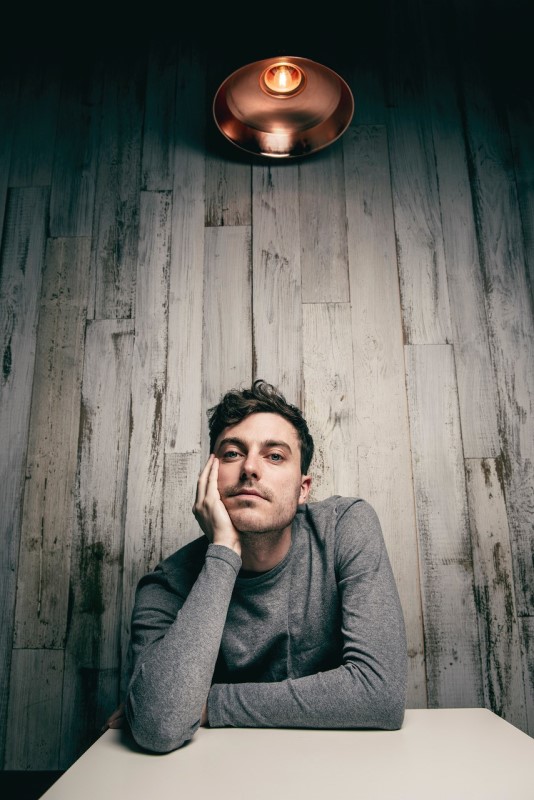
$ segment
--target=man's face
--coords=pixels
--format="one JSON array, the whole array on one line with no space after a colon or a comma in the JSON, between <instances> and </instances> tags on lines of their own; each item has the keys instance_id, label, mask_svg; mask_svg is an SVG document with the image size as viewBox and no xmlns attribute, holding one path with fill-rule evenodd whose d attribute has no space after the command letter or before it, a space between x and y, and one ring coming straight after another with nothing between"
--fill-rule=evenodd
<instances>
[{"instance_id":1,"label":"man's face","mask_svg":"<svg viewBox=\"0 0 534 800\"><path fill-rule=\"evenodd\" d=\"M290 526L299 503L305 502L309 493L311 478L301 474L300 455L300 444L297 433L292 424L283 417L275 413L258 412L250 415L235 425L229 426L222 431L215 443L214 452L219 461L218 489L222 500L235 527L241 532L257 532L280 531Z\"/></svg>"}]
</instances>

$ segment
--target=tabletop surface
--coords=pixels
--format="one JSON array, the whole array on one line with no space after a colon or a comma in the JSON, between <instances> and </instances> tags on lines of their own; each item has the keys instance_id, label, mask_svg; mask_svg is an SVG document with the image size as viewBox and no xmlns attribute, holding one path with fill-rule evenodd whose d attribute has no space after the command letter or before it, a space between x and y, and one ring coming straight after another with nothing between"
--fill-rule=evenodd
<instances>
[{"instance_id":1,"label":"tabletop surface","mask_svg":"<svg viewBox=\"0 0 534 800\"><path fill-rule=\"evenodd\" d=\"M122 730L107 731L43 796L42 800L105 800L113 798L136 800L150 798L210 800L316 800L335 797L368 800L527 800L534 800L534 739L486 709L408 709L400 731L271 729L241 728L199 729L190 743L170 754L154 755L141 752Z\"/></svg>"}]
</instances>

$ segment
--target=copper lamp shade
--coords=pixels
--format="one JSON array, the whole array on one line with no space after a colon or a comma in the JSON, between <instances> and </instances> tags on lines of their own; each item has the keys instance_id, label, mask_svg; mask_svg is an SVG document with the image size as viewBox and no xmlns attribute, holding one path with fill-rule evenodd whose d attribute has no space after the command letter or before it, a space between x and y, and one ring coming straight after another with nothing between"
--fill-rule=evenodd
<instances>
[{"instance_id":1,"label":"copper lamp shade","mask_svg":"<svg viewBox=\"0 0 534 800\"><path fill-rule=\"evenodd\" d=\"M213 102L213 114L217 127L228 140L240 148L256 155L278 158L292 158L310 154L325 147L338 139L350 124L354 111L354 99L349 87L339 75L327 67L306 58L282 56L250 63L234 72L220 85Z\"/></svg>"}]
</instances>

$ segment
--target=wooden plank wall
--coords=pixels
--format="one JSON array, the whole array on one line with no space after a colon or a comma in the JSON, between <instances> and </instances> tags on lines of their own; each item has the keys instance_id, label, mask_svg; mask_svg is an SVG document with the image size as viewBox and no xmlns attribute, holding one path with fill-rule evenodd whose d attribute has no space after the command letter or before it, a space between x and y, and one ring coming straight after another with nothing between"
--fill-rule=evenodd
<instances>
[{"instance_id":1,"label":"wooden plank wall","mask_svg":"<svg viewBox=\"0 0 534 800\"><path fill-rule=\"evenodd\" d=\"M0 327L2 366L0 385L0 755L4 769L64 770L90 745L121 697L128 671L126 653L134 588L141 574L199 533L191 513L196 478L208 452L206 412L225 390L263 376L304 409L316 441L312 500L336 493L366 497L379 513L402 600L409 637L409 707L485 706L534 736L534 102L519 56L525 4L455 0L385 0L360 29L337 37L329 50L321 50L317 34L295 54L322 60L345 76L355 94L356 110L351 127L338 142L313 156L285 163L250 158L226 142L212 123L210 107L214 89L232 68L275 52L234 52L230 58L202 37L139 36L135 47L100 47L78 59L73 48L34 60L16 47L0 73ZM508 69L491 56L498 31Z\"/></svg>"}]
</instances>

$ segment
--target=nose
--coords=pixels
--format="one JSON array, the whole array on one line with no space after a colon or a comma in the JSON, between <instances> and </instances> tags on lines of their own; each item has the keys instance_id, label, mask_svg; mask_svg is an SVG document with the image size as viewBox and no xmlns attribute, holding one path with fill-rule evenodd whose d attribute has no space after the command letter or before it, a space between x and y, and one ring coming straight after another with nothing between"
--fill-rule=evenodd
<instances>
[{"instance_id":1,"label":"nose","mask_svg":"<svg viewBox=\"0 0 534 800\"><path fill-rule=\"evenodd\" d=\"M261 472L261 461L259 454L249 451L246 456L242 464L241 476L241 480L254 479L259 480Z\"/></svg>"}]
</instances>

